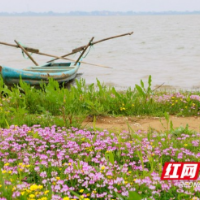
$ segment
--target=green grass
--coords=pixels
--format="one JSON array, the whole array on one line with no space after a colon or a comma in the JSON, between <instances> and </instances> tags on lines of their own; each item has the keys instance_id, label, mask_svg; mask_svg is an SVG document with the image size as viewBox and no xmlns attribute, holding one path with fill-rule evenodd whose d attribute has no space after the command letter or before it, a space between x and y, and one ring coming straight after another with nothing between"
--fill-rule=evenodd
<instances>
[{"instance_id":1,"label":"green grass","mask_svg":"<svg viewBox=\"0 0 200 200\"><path fill-rule=\"evenodd\" d=\"M20 85L9 88L3 83L3 79L0 79L0 116L0 127L6 127L12 124L22 125L26 123L29 127L34 124L41 124L42 127L49 126L56 124L60 126L80 126L86 116L100 116L104 115L123 116L147 116L164 116L164 113L181 116L198 116L200 113L200 101L199 92L194 93L190 92L174 93L157 91L152 91L151 86L152 79L150 75L147 89L146 89L142 80L140 86L136 85L134 89L130 88L123 92L119 92L113 87L108 87L100 83L97 79L97 84L86 85L84 80L76 81L76 85L69 89L62 87L54 80L50 79L48 85L42 84L39 90L20 80ZM196 95L195 98L190 95Z\"/></svg>"}]
</instances>

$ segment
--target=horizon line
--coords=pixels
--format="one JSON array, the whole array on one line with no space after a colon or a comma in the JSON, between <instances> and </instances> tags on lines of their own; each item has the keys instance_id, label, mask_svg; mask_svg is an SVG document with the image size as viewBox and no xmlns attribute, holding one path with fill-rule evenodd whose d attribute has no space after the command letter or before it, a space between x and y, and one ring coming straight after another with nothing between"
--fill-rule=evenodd
<instances>
[{"instance_id":1,"label":"horizon line","mask_svg":"<svg viewBox=\"0 0 200 200\"><path fill-rule=\"evenodd\" d=\"M122 15L146 15L150 14L150 15L169 14L200 14L200 11L171 11L173 10L165 11L110 11L106 10L98 11L80 11L76 10L78 11L59 12L51 11L40 12L34 11L15 12L10 12L0 11L0 16L21 16L19 15L26 16L37 16L35 15L42 16L80 16L84 15L89 16L93 16L98 15L96 16Z\"/></svg>"}]
</instances>

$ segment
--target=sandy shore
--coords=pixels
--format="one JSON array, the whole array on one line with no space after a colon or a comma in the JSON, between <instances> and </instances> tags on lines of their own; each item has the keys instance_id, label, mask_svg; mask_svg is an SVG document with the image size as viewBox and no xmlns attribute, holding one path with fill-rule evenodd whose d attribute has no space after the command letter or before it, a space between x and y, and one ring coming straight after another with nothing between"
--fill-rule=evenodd
<instances>
[{"instance_id":1,"label":"sandy shore","mask_svg":"<svg viewBox=\"0 0 200 200\"><path fill-rule=\"evenodd\" d=\"M127 123L134 131L138 130L142 130L146 131L150 129L153 129L157 131L161 131L167 129L167 123L164 117L113 117L98 117L97 116L95 125L97 129L98 128L116 131L127 130L129 129ZM200 132L200 117L182 117L170 116L170 119L173 123L174 128L180 127L181 126L185 127L188 123L190 129ZM83 122L83 126L88 127L93 127L93 118L88 118Z\"/></svg>"}]
</instances>

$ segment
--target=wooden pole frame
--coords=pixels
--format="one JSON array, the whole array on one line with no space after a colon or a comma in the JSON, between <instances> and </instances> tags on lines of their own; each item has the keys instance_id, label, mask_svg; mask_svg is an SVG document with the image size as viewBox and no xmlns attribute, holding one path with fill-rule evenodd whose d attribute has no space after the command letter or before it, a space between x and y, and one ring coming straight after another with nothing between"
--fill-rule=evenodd
<instances>
[{"instance_id":1,"label":"wooden pole frame","mask_svg":"<svg viewBox=\"0 0 200 200\"><path fill-rule=\"evenodd\" d=\"M29 47L22 47L15 39L15 41L17 45L9 44L4 42L0 42L0 44L13 47L20 48L21 48L26 55L34 62L34 64L38 66L37 62L27 53L30 52L40 55L56 58L47 62L52 62L56 60L61 59L76 62L76 60L71 59L67 58L64 58L70 55L77 53L75 52L83 51L87 46L88 45L82 46L80 47L72 50L72 52L62 56L57 56L45 53L40 52L38 49L36 49ZM100 40L92 43L92 41L89 46L92 45L108 40L116 38L121 37L128 35L132 35L133 33L134 32L129 32L131 33L128 33L111 37ZM110 67L109 67L101 65L89 63L88 62L78 61L81 63L95 66L107 68L112 68Z\"/></svg>"},{"instance_id":2,"label":"wooden pole frame","mask_svg":"<svg viewBox=\"0 0 200 200\"><path fill-rule=\"evenodd\" d=\"M92 37L88 44L82 52L81 54L75 63L75 67L80 60L88 48L91 44L92 40L93 42L94 37Z\"/></svg>"},{"instance_id":3,"label":"wooden pole frame","mask_svg":"<svg viewBox=\"0 0 200 200\"><path fill-rule=\"evenodd\" d=\"M91 45L95 45L96 44L107 40L114 39L119 37L128 36L126 35L131 35L134 33L132 32L124 34L111 37L100 40L95 42L91 43ZM82 46L72 50L72 52L64 55L60 57L64 58L68 56L72 55L80 51L84 50L84 49L87 45L83 46ZM49 63L54 61L58 59L53 59L49 61L46 61Z\"/></svg>"},{"instance_id":4,"label":"wooden pole frame","mask_svg":"<svg viewBox=\"0 0 200 200\"><path fill-rule=\"evenodd\" d=\"M76 62L76 60L71 59L57 56L55 55L45 53L39 52L39 50L37 51L37 49L29 48L31 47L26 47L26 51L34 53L40 55L47 56L52 58L52 57L57 59L61 59L69 61ZM106 68L112 68L107 66L96 64L90 63L81 61L78 62L81 63L94 66ZM17 45L15 45L1 42L0 43L1 44L8 46L14 47L17 48L21 48ZM35 52L31 51L33 50L36 50Z\"/></svg>"},{"instance_id":5,"label":"wooden pole frame","mask_svg":"<svg viewBox=\"0 0 200 200\"><path fill-rule=\"evenodd\" d=\"M33 53L38 53L39 51L40 50L29 47L25 47L23 48L27 50L26 51ZM1 45L4 45L12 47L21 48L17 45L15 45L3 42L0 42Z\"/></svg>"},{"instance_id":6,"label":"wooden pole frame","mask_svg":"<svg viewBox=\"0 0 200 200\"><path fill-rule=\"evenodd\" d=\"M31 59L33 63L37 66L40 66L38 64L31 56L19 43L20 42L18 42L15 40L14 39L15 42L22 50L29 58L30 59Z\"/></svg>"}]
</instances>

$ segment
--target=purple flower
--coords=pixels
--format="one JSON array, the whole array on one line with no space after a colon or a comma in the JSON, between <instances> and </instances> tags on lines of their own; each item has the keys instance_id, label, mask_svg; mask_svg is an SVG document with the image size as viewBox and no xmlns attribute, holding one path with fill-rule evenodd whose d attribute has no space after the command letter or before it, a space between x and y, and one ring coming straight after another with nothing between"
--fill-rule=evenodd
<instances>
[{"instance_id":1,"label":"purple flower","mask_svg":"<svg viewBox=\"0 0 200 200\"><path fill-rule=\"evenodd\" d=\"M46 171L42 172L41 171L40 176L43 178L47 177Z\"/></svg>"}]
</instances>

